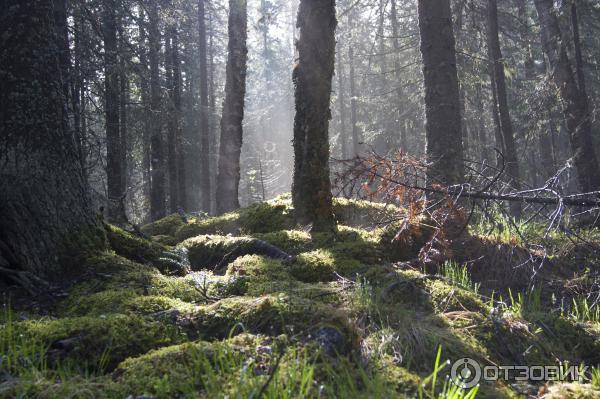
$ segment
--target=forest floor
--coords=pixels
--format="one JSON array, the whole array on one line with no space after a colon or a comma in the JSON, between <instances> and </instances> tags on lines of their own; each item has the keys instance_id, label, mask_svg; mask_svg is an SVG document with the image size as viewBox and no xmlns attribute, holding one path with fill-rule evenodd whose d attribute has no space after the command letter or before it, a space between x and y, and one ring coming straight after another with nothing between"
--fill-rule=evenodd
<instances>
[{"instance_id":1,"label":"forest floor","mask_svg":"<svg viewBox=\"0 0 600 399\"><path fill-rule=\"evenodd\" d=\"M483 365L597 366L600 361L600 311L584 294L594 291L595 278L589 274L600 264L594 251L558 233L551 234L540 251L523 242L540 234L540 229L526 226L518 239L509 229L490 233L484 222L473 225L452 242L451 258L438 267L420 267L413 261L426 241L427 229L415 221L398 236L398 224L376 227L377 215L398 210L363 201L335 199L335 215L339 224L337 234L309 233L293 225L289 197L284 196L225 215L185 220L176 214L142 228L151 240L140 238L111 225L106 228L112 250L90 256L81 276L52 301L7 299L0 320L0 397L81 398L305 398L386 398L397 397L450 398L491 397L600 398L600 373L591 368L592 380L560 383L499 381L484 382L472 389L459 389L447 380L452 362L468 357ZM579 231L590 242L599 242L599 231ZM544 266L534 272L529 261L545 257Z\"/></svg>"}]
</instances>

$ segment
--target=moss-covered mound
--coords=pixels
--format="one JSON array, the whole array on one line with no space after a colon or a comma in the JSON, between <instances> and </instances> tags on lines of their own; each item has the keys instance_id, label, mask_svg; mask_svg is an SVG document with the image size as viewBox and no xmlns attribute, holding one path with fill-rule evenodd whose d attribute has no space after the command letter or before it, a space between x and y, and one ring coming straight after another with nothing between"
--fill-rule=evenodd
<instances>
[{"instance_id":1,"label":"moss-covered mound","mask_svg":"<svg viewBox=\"0 0 600 399\"><path fill-rule=\"evenodd\" d=\"M81 265L81 274L43 315L4 310L0 323L0 397L189 398L261 397L328 398L452 397L444 386L450 367L445 367L431 387L434 365L469 357L484 365L597 365L600 361L600 322L589 310L575 312L521 290L523 284L515 274L503 279L499 294L486 291L501 274L485 267L507 267L507 243L490 237L468 236L453 248L454 260L431 272L404 260L413 260L433 232L425 221L378 226L379 222L401 211L365 201L338 199L334 207L339 226L336 234L311 234L293 223L293 210L286 196L218 217L190 218L187 224L176 214L142 228L150 240L111 226L106 227L112 250L96 254ZM549 397L599 397L594 384L527 384L523 386L503 381L481 384L477 397L510 398L535 393L541 388ZM256 247L257 242L265 243L290 256L280 257ZM526 249L516 245L513 260L520 260ZM460 263L473 256L478 260L463 267Z\"/></svg>"}]
</instances>

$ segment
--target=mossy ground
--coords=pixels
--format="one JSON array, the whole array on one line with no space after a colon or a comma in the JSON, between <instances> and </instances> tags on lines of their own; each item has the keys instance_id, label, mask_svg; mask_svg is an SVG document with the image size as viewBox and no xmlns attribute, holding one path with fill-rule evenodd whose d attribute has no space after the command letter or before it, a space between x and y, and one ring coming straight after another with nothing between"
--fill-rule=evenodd
<instances>
[{"instance_id":1,"label":"mossy ground","mask_svg":"<svg viewBox=\"0 0 600 399\"><path fill-rule=\"evenodd\" d=\"M440 345L443 359L474 358L483 364L552 365L564 362L594 366L600 361L600 323L575 320L543 301L504 299L505 307L488 295L484 260L471 267L471 278L482 283L481 293L462 281L407 268L402 261L414 258L428 233L426 228L415 226L394 242L394 228L377 229L377 218L390 209L363 201L336 200L335 211L339 225L337 234L311 234L293 224L289 198L285 197L213 218L193 219L186 223L176 214L142 228L153 240L145 240L108 225L107 234L112 250L87 258L80 277L44 316L15 309L0 316L0 376L7 376L0 384L0 397L75 397L118 398L142 396L155 398L280 397L375 398L418 397L422 382L431 374ZM484 237L473 234L455 251L457 259L475 254L489 256L488 263L497 267L506 242L496 237ZM211 268L231 251L253 239L263 240L294 256L283 260L248 252L232 260L217 274ZM599 397L593 385L570 384L545 387L551 397ZM481 385L478 397L522 397L526 391L501 383ZM513 277L503 280L502 290L510 286Z\"/></svg>"}]
</instances>

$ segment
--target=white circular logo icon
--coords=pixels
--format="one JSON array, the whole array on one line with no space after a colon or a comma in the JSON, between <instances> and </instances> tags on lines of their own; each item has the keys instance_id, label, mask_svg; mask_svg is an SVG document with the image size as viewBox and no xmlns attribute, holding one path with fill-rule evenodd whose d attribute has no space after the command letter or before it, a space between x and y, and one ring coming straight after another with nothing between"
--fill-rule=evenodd
<instances>
[{"instance_id":1,"label":"white circular logo icon","mask_svg":"<svg viewBox=\"0 0 600 399\"><path fill-rule=\"evenodd\" d=\"M469 389L477 385L481 379L482 373L480 365L475 360L468 358L463 358L456 361L451 368L451 379L453 383L464 389Z\"/></svg>"}]
</instances>

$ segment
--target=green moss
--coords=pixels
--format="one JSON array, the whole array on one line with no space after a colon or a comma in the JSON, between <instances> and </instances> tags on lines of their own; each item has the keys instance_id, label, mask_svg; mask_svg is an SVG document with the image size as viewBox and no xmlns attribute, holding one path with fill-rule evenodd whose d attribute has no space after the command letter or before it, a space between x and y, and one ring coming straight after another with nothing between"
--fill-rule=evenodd
<instances>
[{"instance_id":1,"label":"green moss","mask_svg":"<svg viewBox=\"0 0 600 399\"><path fill-rule=\"evenodd\" d=\"M109 242L112 248L117 254L135 262L142 263L150 263L155 266L162 272L166 274L177 274L182 275L187 273L189 269L187 253L177 252L158 242L144 239L133 235L115 226L107 225L106 228Z\"/></svg>"},{"instance_id":2,"label":"green moss","mask_svg":"<svg viewBox=\"0 0 600 399\"><path fill-rule=\"evenodd\" d=\"M387 259L395 261L410 260L415 258L423 246L431 237L432 230L426 219L417 223L405 225L403 221L399 222L395 222L390 224L384 228L379 229L375 232L378 236L381 247Z\"/></svg>"},{"instance_id":3,"label":"green moss","mask_svg":"<svg viewBox=\"0 0 600 399\"><path fill-rule=\"evenodd\" d=\"M111 225L106 225L107 237L112 248L117 254L135 262L144 263L156 261L166 249L166 247L158 243L140 238L133 235L118 227Z\"/></svg>"},{"instance_id":4,"label":"green moss","mask_svg":"<svg viewBox=\"0 0 600 399\"><path fill-rule=\"evenodd\" d=\"M310 252L301 253L290 266L290 273L297 279L305 282L328 281L335 279L334 273L347 276L351 276L361 269L362 263L348 256L342 252L335 252L329 249L318 249Z\"/></svg>"},{"instance_id":5,"label":"green moss","mask_svg":"<svg viewBox=\"0 0 600 399\"><path fill-rule=\"evenodd\" d=\"M312 242L311 235L305 231L299 230L280 230L267 233L258 233L252 234L253 237L267 242L279 248L284 251L292 254L296 254L314 245Z\"/></svg>"},{"instance_id":6,"label":"green moss","mask_svg":"<svg viewBox=\"0 0 600 399\"><path fill-rule=\"evenodd\" d=\"M134 290L128 289L123 289L119 290L107 290L81 297L74 300L69 299L64 305L62 313L68 316L99 316L114 313L140 314L144 315L151 314L166 310L173 309L185 312L191 311L195 306L191 304L168 296L150 295L144 296Z\"/></svg>"},{"instance_id":7,"label":"green moss","mask_svg":"<svg viewBox=\"0 0 600 399\"><path fill-rule=\"evenodd\" d=\"M339 224L344 225L355 226L372 227L378 220L388 220L391 218L397 218L400 209L393 205L389 205L362 200L352 199L338 197L333 199L333 209L334 215Z\"/></svg>"},{"instance_id":8,"label":"green moss","mask_svg":"<svg viewBox=\"0 0 600 399\"><path fill-rule=\"evenodd\" d=\"M74 372L67 372L63 371L58 377L53 375L49 376L37 375L36 378L26 378L10 380L0 385L0 396L4 398L34 398L41 399L74 398L113 399L115 398L125 397L120 386L111 379L110 375L100 376L81 376Z\"/></svg>"},{"instance_id":9,"label":"green moss","mask_svg":"<svg viewBox=\"0 0 600 399\"><path fill-rule=\"evenodd\" d=\"M489 311L489 307L483 303L479 295L461 288L449 285L443 281L435 280L428 280L426 286L435 310L439 313L443 313L455 311L463 311L478 312L486 315Z\"/></svg>"},{"instance_id":10,"label":"green moss","mask_svg":"<svg viewBox=\"0 0 600 399\"><path fill-rule=\"evenodd\" d=\"M183 241L180 246L187 248L191 265L194 270L207 269L212 269L231 251L237 247L250 244L251 238L247 237L239 237L212 235L200 235Z\"/></svg>"},{"instance_id":11,"label":"green moss","mask_svg":"<svg viewBox=\"0 0 600 399\"><path fill-rule=\"evenodd\" d=\"M343 313L331 306L282 292L277 294L265 295L261 297L238 297L226 298L210 305L203 306L186 318L190 323L188 328L192 331L197 331L201 338L205 339L218 337L222 338L228 336L234 328L256 333L275 335L286 333L306 335L322 326L331 326L341 331L349 346L355 339L353 329L349 326Z\"/></svg>"},{"instance_id":12,"label":"green moss","mask_svg":"<svg viewBox=\"0 0 600 399\"><path fill-rule=\"evenodd\" d=\"M194 274L189 274L184 277L168 276L160 273L158 269L150 265L144 265L130 261L113 253L105 253L89 259L86 267L90 276L82 282L71 288L64 308L69 308L69 303L76 303L81 298L99 292L107 290L117 291L124 290L132 290L138 295L146 295L165 296L191 303L203 302L204 298L198 290L198 283Z\"/></svg>"},{"instance_id":13,"label":"green moss","mask_svg":"<svg viewBox=\"0 0 600 399\"><path fill-rule=\"evenodd\" d=\"M130 315L111 315L98 317L70 317L53 320L40 320L19 322L15 330L32 340L37 341L50 346L50 350L58 351L56 355L80 366L96 367L104 361L110 369L125 358L147 352L152 349L182 341L184 337L171 326L138 316ZM56 345L63 340L69 340L69 344L62 347Z\"/></svg>"},{"instance_id":14,"label":"green moss","mask_svg":"<svg viewBox=\"0 0 600 399\"><path fill-rule=\"evenodd\" d=\"M257 397L263 387L268 389L263 396L271 398L280 397L285 393L291 397L313 398L318 396L318 389L313 379L315 377L311 360L304 350L294 347L285 347L285 337L274 339L246 334L242 334L233 338L220 342L195 342L162 349L134 359L130 359L120 364L118 380L129 394L135 395L144 394L157 398L183 397L188 398L206 398L227 397L246 398ZM281 358L276 369L272 367L280 352ZM266 380L271 380L267 387Z\"/></svg>"},{"instance_id":15,"label":"green moss","mask_svg":"<svg viewBox=\"0 0 600 399\"><path fill-rule=\"evenodd\" d=\"M244 233L248 234L257 233L265 233L287 229L293 226L293 220L288 206L276 200L272 201L253 204L246 208L214 217L192 220L187 224L180 227L175 234L175 238L179 242L192 237L205 234L218 234L223 235Z\"/></svg>"},{"instance_id":16,"label":"green moss","mask_svg":"<svg viewBox=\"0 0 600 399\"><path fill-rule=\"evenodd\" d=\"M182 219L180 215L176 214L172 214L164 218L144 226L140 229L146 234L152 236L174 236L177 230L185 224Z\"/></svg>"}]
</instances>

